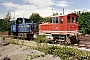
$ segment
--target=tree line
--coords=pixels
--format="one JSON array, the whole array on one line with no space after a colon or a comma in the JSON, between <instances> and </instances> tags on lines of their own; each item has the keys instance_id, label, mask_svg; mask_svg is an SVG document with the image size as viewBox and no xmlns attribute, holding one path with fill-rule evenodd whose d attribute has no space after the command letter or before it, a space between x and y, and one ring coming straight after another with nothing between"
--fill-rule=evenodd
<instances>
[{"instance_id":1,"label":"tree line","mask_svg":"<svg viewBox=\"0 0 90 60\"><path fill-rule=\"evenodd\" d=\"M79 29L80 34L81 33L90 34L90 12L84 12L76 15L80 16L79 17L78 19ZM32 21L36 23L37 23L37 28L38 30L38 25L43 22L51 22L52 18L50 17L43 17L41 16L37 13L32 13L29 18L30 20L31 21ZM0 19L0 31L2 32L9 31L10 27L10 21L9 20L11 19L11 15L8 11L5 17L6 18Z\"/></svg>"}]
</instances>

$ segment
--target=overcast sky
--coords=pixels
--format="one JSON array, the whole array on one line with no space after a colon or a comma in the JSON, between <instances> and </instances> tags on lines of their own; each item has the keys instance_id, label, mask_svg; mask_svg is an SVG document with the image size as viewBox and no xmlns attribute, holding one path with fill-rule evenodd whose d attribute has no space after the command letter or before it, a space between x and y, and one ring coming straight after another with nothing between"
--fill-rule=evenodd
<instances>
[{"instance_id":1,"label":"overcast sky","mask_svg":"<svg viewBox=\"0 0 90 60\"><path fill-rule=\"evenodd\" d=\"M84 11L82 10L86 11L90 11L90 0L0 0L0 18L6 17L5 16L9 10L10 14L11 12L12 17L14 17L14 10L15 12L15 16L18 17L16 16L20 17L24 17L28 18L32 13L38 13L41 15L39 16L45 17L53 15L52 14L52 10L53 8L53 12L58 12L59 14L62 13L62 8L66 9L65 10L65 14L69 13L73 11L77 11L81 10Z\"/></svg>"}]
</instances>

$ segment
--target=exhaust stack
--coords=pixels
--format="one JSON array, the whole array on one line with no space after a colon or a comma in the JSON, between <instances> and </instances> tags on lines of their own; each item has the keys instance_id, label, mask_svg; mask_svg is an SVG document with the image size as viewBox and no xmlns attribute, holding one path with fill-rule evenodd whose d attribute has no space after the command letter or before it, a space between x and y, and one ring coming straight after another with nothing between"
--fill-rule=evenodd
<instances>
[{"instance_id":1,"label":"exhaust stack","mask_svg":"<svg viewBox=\"0 0 90 60\"><path fill-rule=\"evenodd\" d=\"M64 7L63 9L63 16L64 14Z\"/></svg>"}]
</instances>

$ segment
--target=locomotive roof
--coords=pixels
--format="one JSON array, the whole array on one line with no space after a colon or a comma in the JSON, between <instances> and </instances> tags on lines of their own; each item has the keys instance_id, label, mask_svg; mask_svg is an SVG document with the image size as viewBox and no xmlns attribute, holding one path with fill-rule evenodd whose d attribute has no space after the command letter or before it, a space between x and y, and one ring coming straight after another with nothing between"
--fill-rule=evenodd
<instances>
[{"instance_id":1,"label":"locomotive roof","mask_svg":"<svg viewBox=\"0 0 90 60\"><path fill-rule=\"evenodd\" d=\"M50 16L53 17L64 16L73 15L78 16L75 14L69 14L65 15L60 15Z\"/></svg>"},{"instance_id":2,"label":"locomotive roof","mask_svg":"<svg viewBox=\"0 0 90 60\"><path fill-rule=\"evenodd\" d=\"M19 19L23 19L21 18L13 18L15 19L10 19L10 21L15 21ZM23 18L26 19L28 18Z\"/></svg>"},{"instance_id":3,"label":"locomotive roof","mask_svg":"<svg viewBox=\"0 0 90 60\"><path fill-rule=\"evenodd\" d=\"M10 19L10 21L16 21L18 19Z\"/></svg>"}]
</instances>

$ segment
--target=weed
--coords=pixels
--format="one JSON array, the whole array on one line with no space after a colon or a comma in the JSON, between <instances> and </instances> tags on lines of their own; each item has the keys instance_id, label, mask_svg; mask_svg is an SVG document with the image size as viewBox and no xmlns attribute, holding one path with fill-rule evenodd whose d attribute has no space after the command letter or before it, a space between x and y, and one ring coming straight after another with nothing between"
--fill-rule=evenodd
<instances>
[{"instance_id":1,"label":"weed","mask_svg":"<svg viewBox=\"0 0 90 60\"><path fill-rule=\"evenodd\" d=\"M38 35L34 40L38 43L47 43L47 39L45 35Z\"/></svg>"}]
</instances>

